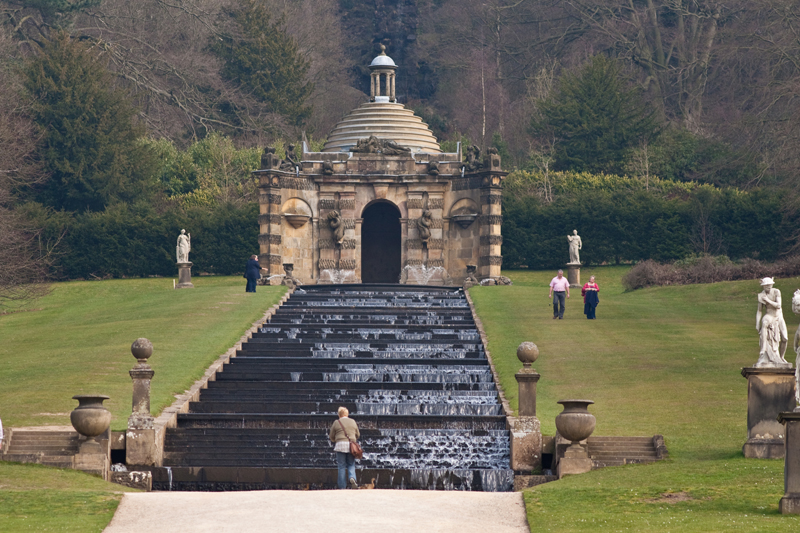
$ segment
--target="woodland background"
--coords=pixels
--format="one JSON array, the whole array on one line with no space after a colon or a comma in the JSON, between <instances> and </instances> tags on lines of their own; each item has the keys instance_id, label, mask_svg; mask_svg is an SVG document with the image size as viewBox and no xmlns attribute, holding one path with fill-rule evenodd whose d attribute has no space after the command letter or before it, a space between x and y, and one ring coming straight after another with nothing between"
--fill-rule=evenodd
<instances>
[{"instance_id":1,"label":"woodland background","mask_svg":"<svg viewBox=\"0 0 800 533\"><path fill-rule=\"evenodd\" d=\"M798 199L800 168L800 6L789 0L257 0L0 0L0 301L27 296L34 280L173 275L174 240L182 226L193 234L193 261L198 272L231 274L241 271L245 257L257 250L256 187L251 175L263 146L276 145L279 154L303 136L317 149L341 116L365 100L369 84L368 65L382 43L398 65L398 99L426 121L448 151L458 142L498 147L509 175L504 205L505 267L551 268L566 261L566 234L577 227L588 245L581 259L594 264L652 259L669 261L703 253L774 260L797 251L800 234Z\"/></svg>"}]
</instances>

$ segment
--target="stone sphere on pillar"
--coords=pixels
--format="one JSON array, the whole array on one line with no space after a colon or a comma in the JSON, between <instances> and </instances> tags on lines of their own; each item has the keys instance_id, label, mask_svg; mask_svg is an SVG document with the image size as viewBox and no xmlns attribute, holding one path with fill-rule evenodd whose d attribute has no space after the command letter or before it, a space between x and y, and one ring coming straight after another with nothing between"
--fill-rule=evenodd
<instances>
[{"instance_id":1,"label":"stone sphere on pillar","mask_svg":"<svg viewBox=\"0 0 800 533\"><path fill-rule=\"evenodd\" d=\"M537 360L539 353L538 347L532 342L527 341L520 344L517 349L517 355L518 359L522 362L524 366L528 367Z\"/></svg>"},{"instance_id":2,"label":"stone sphere on pillar","mask_svg":"<svg viewBox=\"0 0 800 533\"><path fill-rule=\"evenodd\" d=\"M138 338L132 343L131 348L131 352L134 357L140 362L145 362L152 354L153 350L153 346L150 340L146 338Z\"/></svg>"}]
</instances>

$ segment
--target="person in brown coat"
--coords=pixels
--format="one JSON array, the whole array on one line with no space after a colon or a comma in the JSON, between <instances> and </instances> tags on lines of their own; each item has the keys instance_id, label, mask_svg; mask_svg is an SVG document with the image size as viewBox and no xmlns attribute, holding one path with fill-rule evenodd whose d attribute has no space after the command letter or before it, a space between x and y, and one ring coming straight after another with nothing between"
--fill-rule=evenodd
<instances>
[{"instance_id":1,"label":"person in brown coat","mask_svg":"<svg viewBox=\"0 0 800 533\"><path fill-rule=\"evenodd\" d=\"M350 452L350 440L356 441L360 438L360 434L357 423L353 420L349 418L349 412L347 408L343 407L339 407L337 411L339 419L333 423L329 433L329 440L334 443L334 448L338 469L338 489L345 489L349 480L350 488L354 489L358 488L355 471L355 458Z\"/></svg>"}]
</instances>

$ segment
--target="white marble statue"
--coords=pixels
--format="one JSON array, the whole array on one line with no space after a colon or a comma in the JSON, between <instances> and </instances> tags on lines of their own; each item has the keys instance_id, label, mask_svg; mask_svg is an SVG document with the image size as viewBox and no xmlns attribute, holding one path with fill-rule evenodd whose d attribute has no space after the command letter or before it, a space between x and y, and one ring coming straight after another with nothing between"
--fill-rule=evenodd
<instances>
[{"instance_id":1,"label":"white marble statue","mask_svg":"<svg viewBox=\"0 0 800 533\"><path fill-rule=\"evenodd\" d=\"M758 293L757 330L759 334L759 345L760 349L759 358L754 367L791 368L792 364L785 361L784 356L788 342L787 327L782 313L781 294L778 289L773 288L774 282L773 278L766 277L761 280L762 292Z\"/></svg>"},{"instance_id":2,"label":"white marble statue","mask_svg":"<svg viewBox=\"0 0 800 533\"><path fill-rule=\"evenodd\" d=\"M799 407L795 409L800 409L800 326L799 324L794 337L794 341L793 345L796 355L795 368L796 366L796 402ZM792 303L792 311L796 314L800 315L800 288L794 292Z\"/></svg>"},{"instance_id":3,"label":"white marble statue","mask_svg":"<svg viewBox=\"0 0 800 533\"><path fill-rule=\"evenodd\" d=\"M191 238L190 234L187 234L185 229L181 229L179 237L178 235L176 250L177 262L180 263L188 263L189 261L188 257L191 249Z\"/></svg>"},{"instance_id":4,"label":"white marble statue","mask_svg":"<svg viewBox=\"0 0 800 533\"><path fill-rule=\"evenodd\" d=\"M578 234L577 230L573 230L573 235L568 235L567 238L569 242L569 248L570 264L580 264L579 252L582 248L582 240Z\"/></svg>"}]
</instances>

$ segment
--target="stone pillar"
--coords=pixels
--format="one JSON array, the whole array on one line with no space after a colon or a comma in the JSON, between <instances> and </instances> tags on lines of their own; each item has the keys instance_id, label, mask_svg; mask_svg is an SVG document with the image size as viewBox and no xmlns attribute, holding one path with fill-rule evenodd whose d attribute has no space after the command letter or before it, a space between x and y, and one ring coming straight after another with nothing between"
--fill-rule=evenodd
<instances>
[{"instance_id":1,"label":"stone pillar","mask_svg":"<svg viewBox=\"0 0 800 533\"><path fill-rule=\"evenodd\" d=\"M344 270L353 271L352 279L357 280L355 272L358 265L357 258L357 254L359 250L355 236L355 191L343 191L339 193L339 208L342 219L342 222L345 226L345 237L341 244L339 244L340 251L339 256L339 269Z\"/></svg>"},{"instance_id":2,"label":"stone pillar","mask_svg":"<svg viewBox=\"0 0 800 533\"><path fill-rule=\"evenodd\" d=\"M323 283L330 283L330 277L323 274L323 270L332 270L338 268L336 253L336 243L331 229L329 223L328 214L336 208L335 196L333 192L320 192L319 197L319 231L318 229L319 257L318 265L319 271L319 281Z\"/></svg>"},{"instance_id":3,"label":"stone pillar","mask_svg":"<svg viewBox=\"0 0 800 533\"><path fill-rule=\"evenodd\" d=\"M259 263L262 268L265 281L271 276L282 273L282 219L280 211L282 202L279 176L270 172L263 172L258 175L260 179L259 210L258 222L260 230L259 235ZM273 154L266 163L271 167L266 170L274 170L281 162ZM280 283L279 279L275 278L275 283Z\"/></svg>"},{"instance_id":4,"label":"stone pillar","mask_svg":"<svg viewBox=\"0 0 800 533\"><path fill-rule=\"evenodd\" d=\"M421 218L424 204L423 191L408 191L407 208L408 215L407 234L407 238L405 244L407 250L405 266L414 267L418 267L423 265L423 244L421 240L417 224L418 220ZM403 272L400 278L405 278L408 272Z\"/></svg>"},{"instance_id":5,"label":"stone pillar","mask_svg":"<svg viewBox=\"0 0 800 533\"><path fill-rule=\"evenodd\" d=\"M427 208L432 214L431 236L427 244L428 253L425 267L429 268L441 267L443 270L445 265L444 256L444 252L445 244L443 236L443 218L444 192L437 191L428 193ZM430 279L429 284L434 285L442 285L447 283L447 273L443 271L437 273Z\"/></svg>"},{"instance_id":6,"label":"stone pillar","mask_svg":"<svg viewBox=\"0 0 800 533\"><path fill-rule=\"evenodd\" d=\"M154 371L147 363L147 359L152 355L153 347L151 342L145 338L139 338L131 345L131 352L138 362L129 372L133 382L132 413L128 420L128 427L126 433L126 464L135 465L158 466L161 461L161 449L158 445L156 431L154 427L154 418L150 413L150 386Z\"/></svg>"},{"instance_id":7,"label":"stone pillar","mask_svg":"<svg viewBox=\"0 0 800 533\"><path fill-rule=\"evenodd\" d=\"M507 173L500 172L500 159L498 155L490 155L487 161L490 170L481 175L481 214L479 218L480 224L480 252L478 276L479 279L491 278L495 279L501 275L502 258L501 251L502 238L501 234L502 218L502 180Z\"/></svg>"},{"instance_id":8,"label":"stone pillar","mask_svg":"<svg viewBox=\"0 0 800 533\"><path fill-rule=\"evenodd\" d=\"M744 367L740 373L748 380L748 395L747 418L748 438L743 447L743 455L748 458L783 458L785 453L784 428L777 420L779 413L791 411L796 406L795 397L796 382L793 368L766 368Z\"/></svg>"},{"instance_id":9,"label":"stone pillar","mask_svg":"<svg viewBox=\"0 0 800 533\"><path fill-rule=\"evenodd\" d=\"M519 400L518 417L509 420L511 435L511 468L517 472L529 474L534 471L540 470L542 465L542 439L540 422L536 416L536 389L540 375L531 366L538 356L538 349L533 342L524 342L517 348L517 355L524 367L515 375L519 389Z\"/></svg>"},{"instance_id":10,"label":"stone pillar","mask_svg":"<svg viewBox=\"0 0 800 533\"><path fill-rule=\"evenodd\" d=\"M396 99L395 86L395 75L393 72L390 76L391 83L390 90L390 101L395 103Z\"/></svg>"},{"instance_id":11,"label":"stone pillar","mask_svg":"<svg viewBox=\"0 0 800 533\"><path fill-rule=\"evenodd\" d=\"M569 284L571 288L582 288L580 280L580 263L566 263L567 271L567 277Z\"/></svg>"},{"instance_id":12,"label":"stone pillar","mask_svg":"<svg viewBox=\"0 0 800 533\"><path fill-rule=\"evenodd\" d=\"M778 421L784 425L785 443L784 475L785 493L779 503L780 514L800 514L800 412L797 407L793 412L783 412L779 414Z\"/></svg>"},{"instance_id":13,"label":"stone pillar","mask_svg":"<svg viewBox=\"0 0 800 533\"><path fill-rule=\"evenodd\" d=\"M192 262L187 262L185 263L177 263L179 275L178 283L175 288L177 289L190 288L195 288L191 281L191 268L193 264Z\"/></svg>"}]
</instances>

